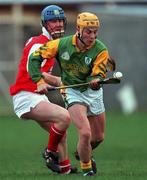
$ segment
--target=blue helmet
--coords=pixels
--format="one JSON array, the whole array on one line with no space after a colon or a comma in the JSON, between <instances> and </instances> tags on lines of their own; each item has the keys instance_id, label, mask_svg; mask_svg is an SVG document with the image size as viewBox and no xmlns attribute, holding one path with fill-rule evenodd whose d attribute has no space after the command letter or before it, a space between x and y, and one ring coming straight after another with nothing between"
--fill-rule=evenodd
<instances>
[{"instance_id":1,"label":"blue helmet","mask_svg":"<svg viewBox=\"0 0 147 180\"><path fill-rule=\"evenodd\" d=\"M45 25L46 21L54 20L59 19L63 19L65 24L66 22L66 17L62 8L58 6L54 5L51 5L46 7L42 10L41 15L41 21L43 26Z\"/></svg>"}]
</instances>

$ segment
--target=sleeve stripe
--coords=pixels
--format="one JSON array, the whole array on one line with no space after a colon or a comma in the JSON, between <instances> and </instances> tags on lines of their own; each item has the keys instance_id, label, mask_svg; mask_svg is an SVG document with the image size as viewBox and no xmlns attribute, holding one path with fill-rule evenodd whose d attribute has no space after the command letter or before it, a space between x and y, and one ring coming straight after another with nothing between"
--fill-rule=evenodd
<instances>
[{"instance_id":1,"label":"sleeve stripe","mask_svg":"<svg viewBox=\"0 0 147 180\"><path fill-rule=\"evenodd\" d=\"M42 46L42 44L34 44L30 50L28 55L26 67L27 66L26 68L28 73L28 69L29 59L30 55L38 49L39 49L40 46Z\"/></svg>"}]
</instances>

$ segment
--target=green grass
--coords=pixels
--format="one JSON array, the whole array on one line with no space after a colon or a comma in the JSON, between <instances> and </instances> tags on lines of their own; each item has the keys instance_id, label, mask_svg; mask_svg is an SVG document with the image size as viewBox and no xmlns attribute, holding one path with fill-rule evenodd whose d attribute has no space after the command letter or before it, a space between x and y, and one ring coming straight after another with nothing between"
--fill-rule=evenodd
<instances>
[{"instance_id":1,"label":"green grass","mask_svg":"<svg viewBox=\"0 0 147 180\"><path fill-rule=\"evenodd\" d=\"M107 113L107 122L105 140L103 144L98 148L94 152L94 156L97 162L98 170L98 174L93 177L88 177L92 179L111 180L143 180L147 179L147 143L146 139L147 125L147 113L136 113L132 115L125 116L119 113ZM86 179L80 174L63 176L55 174L51 172L45 167L44 162L41 156L42 151L46 145L48 138L46 132L41 129L38 125L31 121L26 122L18 119L16 116L2 116L1 114L0 119L0 180L4 179L5 180L22 180L26 179L33 180L60 180L64 179L73 180ZM68 139L69 153L73 164L80 164L73 158L73 153L76 148L77 137L75 129L72 124L68 132Z\"/></svg>"}]
</instances>

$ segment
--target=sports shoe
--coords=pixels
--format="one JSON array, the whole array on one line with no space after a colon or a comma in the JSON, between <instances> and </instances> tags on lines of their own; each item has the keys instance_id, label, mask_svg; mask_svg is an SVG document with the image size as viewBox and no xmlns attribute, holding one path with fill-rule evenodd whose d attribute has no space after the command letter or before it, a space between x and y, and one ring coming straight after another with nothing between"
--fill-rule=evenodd
<instances>
[{"instance_id":1,"label":"sports shoe","mask_svg":"<svg viewBox=\"0 0 147 180\"><path fill-rule=\"evenodd\" d=\"M68 168L62 168L61 166L61 172L58 174L74 174L78 173L78 170L76 166L70 166L68 170Z\"/></svg>"},{"instance_id":2,"label":"sports shoe","mask_svg":"<svg viewBox=\"0 0 147 180\"><path fill-rule=\"evenodd\" d=\"M46 166L51 170L54 172L60 173L61 170L59 165L58 162L58 153L49 151L48 152L47 148L46 148L43 153L43 157L46 161Z\"/></svg>"},{"instance_id":3,"label":"sports shoe","mask_svg":"<svg viewBox=\"0 0 147 180\"><path fill-rule=\"evenodd\" d=\"M92 169L95 175L97 172L97 168L96 163L93 157L91 159L92 165Z\"/></svg>"},{"instance_id":4,"label":"sports shoe","mask_svg":"<svg viewBox=\"0 0 147 180\"><path fill-rule=\"evenodd\" d=\"M42 155L46 162L46 166L53 171L59 173L61 173L61 170L59 164L59 158L58 153L55 154L54 152L54 157L55 165L49 165L52 163L48 163L49 159L48 161L49 157L49 153L52 153L48 151L46 147ZM77 173L78 172L78 168L75 166L71 165L70 173ZM58 165L57 169L53 167L56 165L57 167ZM60 172L59 170L60 168Z\"/></svg>"},{"instance_id":5,"label":"sports shoe","mask_svg":"<svg viewBox=\"0 0 147 180\"><path fill-rule=\"evenodd\" d=\"M91 171L84 173L83 176L94 176L95 174L92 169Z\"/></svg>"},{"instance_id":6,"label":"sports shoe","mask_svg":"<svg viewBox=\"0 0 147 180\"><path fill-rule=\"evenodd\" d=\"M92 169L95 174L97 173L97 168L96 163L93 157L91 159L92 165ZM79 155L77 151L76 152L75 150L74 155L76 159L76 160L80 160L80 159Z\"/></svg>"}]
</instances>

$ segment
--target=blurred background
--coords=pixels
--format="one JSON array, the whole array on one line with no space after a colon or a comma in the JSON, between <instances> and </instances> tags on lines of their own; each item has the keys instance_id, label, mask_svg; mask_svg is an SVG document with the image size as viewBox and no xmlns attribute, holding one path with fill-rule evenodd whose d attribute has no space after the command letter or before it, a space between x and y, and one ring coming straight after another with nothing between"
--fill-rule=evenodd
<instances>
[{"instance_id":1,"label":"blurred background","mask_svg":"<svg viewBox=\"0 0 147 180\"><path fill-rule=\"evenodd\" d=\"M147 105L147 94L146 96L147 86L146 80L147 78L147 1L136 1L128 0L124 1L120 0L106 0L108 1L94 0L87 1L81 0L76 0L72 1L68 0L31 0L33 1L25 0L0 0L0 75L0 114L7 114L13 112L11 96L9 96L9 85L14 82L17 71L17 67L19 63L24 45L27 39L41 33L40 18L40 14L43 8L48 5L55 4L61 6L65 11L67 19L67 23L66 36L75 33L76 29L76 18L78 13L85 11L89 11L94 13L99 17L101 26L99 30L98 38L103 41L108 48L111 56L115 59L117 66L116 71L120 71L124 74L121 84L115 85L104 85L104 100L107 111L120 111L125 114L130 114L136 111L146 111ZM54 102L63 106L63 102L57 90L56 92L51 92L49 99ZM60 75L60 69L56 63L53 73L57 75Z\"/></svg>"}]
</instances>

